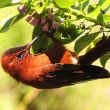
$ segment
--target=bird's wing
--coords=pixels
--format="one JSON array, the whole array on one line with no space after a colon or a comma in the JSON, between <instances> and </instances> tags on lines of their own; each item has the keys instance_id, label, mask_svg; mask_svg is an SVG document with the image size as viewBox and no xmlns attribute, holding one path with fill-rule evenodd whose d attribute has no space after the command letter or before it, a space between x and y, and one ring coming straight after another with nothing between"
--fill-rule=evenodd
<instances>
[{"instance_id":1,"label":"bird's wing","mask_svg":"<svg viewBox=\"0 0 110 110\"><path fill-rule=\"evenodd\" d=\"M56 88L64 86L72 85L80 82L92 80L97 79L104 78L108 78L110 77L110 73L105 69L101 67L90 65L82 65L66 64L54 64L49 66L53 66L51 67L54 68L52 72L52 69L51 71L47 71L45 75L44 73L41 77L43 78L44 84L43 82L43 87L48 89L49 87L49 89L52 88Z\"/></svg>"}]
</instances>

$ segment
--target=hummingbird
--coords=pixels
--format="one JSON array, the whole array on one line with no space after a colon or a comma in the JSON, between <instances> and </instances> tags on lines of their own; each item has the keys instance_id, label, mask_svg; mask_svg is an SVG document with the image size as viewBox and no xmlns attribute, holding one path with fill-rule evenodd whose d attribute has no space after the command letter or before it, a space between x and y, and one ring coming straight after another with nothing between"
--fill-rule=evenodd
<instances>
[{"instance_id":1,"label":"hummingbird","mask_svg":"<svg viewBox=\"0 0 110 110\"><path fill-rule=\"evenodd\" d=\"M35 41L36 41L38 37L35 37L31 42L25 45L18 47L11 48L4 52L1 61L2 66L5 71L16 80L19 82L23 82L21 83L40 89L50 89L59 88L64 86L68 86L87 81L92 80L104 78L108 78L110 77L110 73L105 69L101 67L93 65L83 64L79 64L78 62L78 58L77 54L68 50L59 42L54 42L54 43L53 47L45 52L41 53L34 54L34 55L30 53L30 48Z\"/></svg>"}]
</instances>

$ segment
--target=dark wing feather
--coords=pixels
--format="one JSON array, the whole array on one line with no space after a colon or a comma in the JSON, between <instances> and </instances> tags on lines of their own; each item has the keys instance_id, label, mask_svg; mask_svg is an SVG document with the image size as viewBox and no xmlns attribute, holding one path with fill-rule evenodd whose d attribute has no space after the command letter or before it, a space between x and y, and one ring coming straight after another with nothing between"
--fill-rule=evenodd
<instances>
[{"instance_id":1,"label":"dark wing feather","mask_svg":"<svg viewBox=\"0 0 110 110\"><path fill-rule=\"evenodd\" d=\"M97 66L89 65L82 65L66 64L56 64L52 65L55 70L53 71L48 71L45 75L41 76L43 79L43 83L41 84L40 82L40 88L46 89L57 88L59 87L72 85L83 81L87 81L96 79L105 78L109 78L110 76L109 72L105 69Z\"/></svg>"}]
</instances>

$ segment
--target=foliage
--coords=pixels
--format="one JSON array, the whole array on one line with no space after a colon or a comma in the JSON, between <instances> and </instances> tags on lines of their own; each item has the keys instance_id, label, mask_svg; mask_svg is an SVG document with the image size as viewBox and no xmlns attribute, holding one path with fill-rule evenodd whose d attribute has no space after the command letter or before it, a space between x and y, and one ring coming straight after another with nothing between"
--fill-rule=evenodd
<instances>
[{"instance_id":1,"label":"foliage","mask_svg":"<svg viewBox=\"0 0 110 110\"><path fill-rule=\"evenodd\" d=\"M91 4L89 0L0 0L0 10L7 10L8 12L7 17L3 18L0 22L0 44L1 42L0 51L0 56L3 51L11 47L20 45L29 42L30 39L39 36L39 41L34 44L33 49L34 53L40 47L48 47L52 43L48 37L53 36L57 38L64 44L70 43L70 42L74 43L74 50L79 54L84 50L83 54L88 51L92 48L96 46L99 42L103 41L103 37L109 38L110 24L109 25L110 19L110 4L109 0L99 0L96 4L95 2ZM1 97L0 102L0 110L14 110L18 107L18 110L34 109L38 110L55 109L63 110L66 108L67 110L74 109L81 110L82 108L88 110L97 109L104 110L102 109L110 110L109 102L110 92L109 82L103 81L101 80L79 85L75 85L74 87L67 87L56 90L43 91L33 90L33 88L28 87L20 85L13 80L9 77L4 74L1 67L0 70L1 76L0 92L1 90L0 97ZM105 67L106 63L110 57L110 51L100 58L101 65ZM38 21L42 21L43 24L39 24ZM32 30L34 34L32 35ZM31 38L28 36L32 36ZM99 93L100 90L100 95Z\"/></svg>"},{"instance_id":2,"label":"foliage","mask_svg":"<svg viewBox=\"0 0 110 110\"><path fill-rule=\"evenodd\" d=\"M39 38L39 42L35 44L34 43L33 49L35 53L35 51L34 47L38 48L43 47L48 47L51 43L49 39L49 37L55 37L61 41L64 44L71 43L69 42L75 41L75 50L78 54L79 53L84 49L90 50L91 44L96 43L98 37L103 38L103 34L107 38L109 34L110 24L109 26L110 18L109 11L108 11L110 7L110 3L106 0L99 0L97 4L90 4L90 0L55 0L15 0L9 1L11 0L4 1L2 0L1 5L0 3L0 8L4 8L8 7L17 6L16 12L10 14L0 22L0 31L1 33L5 32L10 29L11 26L18 21L25 18L27 22L34 26L34 32L35 30L33 37L38 36ZM109 54L102 56L100 61L103 67L104 65L105 67L106 62L109 58ZM97 32L94 31L94 27L99 27L97 28ZM100 34L100 36L97 35Z\"/></svg>"}]
</instances>

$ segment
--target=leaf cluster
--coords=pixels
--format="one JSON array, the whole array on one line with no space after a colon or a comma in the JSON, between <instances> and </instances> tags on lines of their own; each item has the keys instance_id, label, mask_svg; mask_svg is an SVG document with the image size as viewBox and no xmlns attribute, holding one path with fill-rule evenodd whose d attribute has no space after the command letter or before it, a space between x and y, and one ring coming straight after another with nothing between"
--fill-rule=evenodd
<instances>
[{"instance_id":1,"label":"leaf cluster","mask_svg":"<svg viewBox=\"0 0 110 110\"><path fill-rule=\"evenodd\" d=\"M61 43L62 41L62 44L66 44L71 42L74 41L75 43L74 50L78 53L82 52L82 50L86 50L86 52L97 45L99 42L103 42L105 37L105 39L109 38L110 24L110 4L109 0L100 0L96 2L98 3L91 3L90 0L5 0L1 0L0 7L1 8L16 6L18 11L15 12L17 13L12 13L1 21L0 22L0 33L5 32L9 30L11 26L22 19L28 18L27 22L34 26L33 35L33 39L35 36L39 36L39 40L38 45L36 42L36 47L42 47L40 48L47 47L51 44L51 42L48 37L53 37L53 36L60 40ZM110 57L110 52L108 52L108 53L101 57L100 60L102 66L106 66L105 65L107 61ZM46 19L42 22L42 17ZM39 20L40 23L36 22Z\"/></svg>"}]
</instances>

